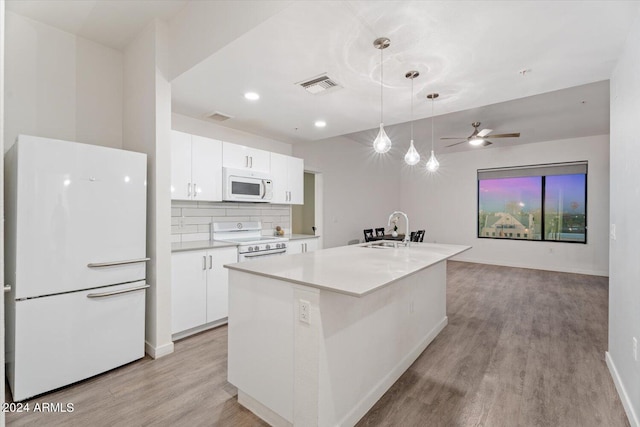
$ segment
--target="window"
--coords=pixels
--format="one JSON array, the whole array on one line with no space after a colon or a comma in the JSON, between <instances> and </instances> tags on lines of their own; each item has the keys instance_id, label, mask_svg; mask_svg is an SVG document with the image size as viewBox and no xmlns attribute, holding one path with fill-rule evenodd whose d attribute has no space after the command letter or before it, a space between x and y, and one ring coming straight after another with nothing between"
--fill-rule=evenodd
<instances>
[{"instance_id":1,"label":"window","mask_svg":"<svg viewBox=\"0 0 640 427\"><path fill-rule=\"evenodd\" d=\"M478 237L489 238L586 243L587 223L587 162L570 163L478 170Z\"/></svg>"}]
</instances>

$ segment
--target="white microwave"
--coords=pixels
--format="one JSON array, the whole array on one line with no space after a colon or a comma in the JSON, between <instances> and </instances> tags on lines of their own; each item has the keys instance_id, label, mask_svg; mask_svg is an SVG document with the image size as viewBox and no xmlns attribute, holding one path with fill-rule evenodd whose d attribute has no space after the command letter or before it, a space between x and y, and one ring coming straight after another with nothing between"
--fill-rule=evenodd
<instances>
[{"instance_id":1,"label":"white microwave","mask_svg":"<svg viewBox=\"0 0 640 427\"><path fill-rule=\"evenodd\" d=\"M267 202L271 200L273 195L273 186L272 181L268 175L264 173L239 169L223 168L223 177L224 181L223 196L223 201L258 202Z\"/></svg>"}]
</instances>

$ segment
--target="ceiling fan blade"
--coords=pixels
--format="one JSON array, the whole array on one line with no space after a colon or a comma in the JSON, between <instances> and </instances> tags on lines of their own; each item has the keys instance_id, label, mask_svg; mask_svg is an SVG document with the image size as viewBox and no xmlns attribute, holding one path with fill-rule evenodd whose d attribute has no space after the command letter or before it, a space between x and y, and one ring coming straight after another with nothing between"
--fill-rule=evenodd
<instances>
[{"instance_id":1,"label":"ceiling fan blade","mask_svg":"<svg viewBox=\"0 0 640 427\"><path fill-rule=\"evenodd\" d=\"M447 148L450 147L464 143L468 142L466 141L468 140L464 140L459 142L446 146Z\"/></svg>"},{"instance_id":2,"label":"ceiling fan blade","mask_svg":"<svg viewBox=\"0 0 640 427\"><path fill-rule=\"evenodd\" d=\"M510 133L506 134L498 134L492 135L489 137L494 138L511 138L520 137L520 133Z\"/></svg>"},{"instance_id":3,"label":"ceiling fan blade","mask_svg":"<svg viewBox=\"0 0 640 427\"><path fill-rule=\"evenodd\" d=\"M442 137L439 139L444 140L454 139L458 140L462 139L466 139L468 137Z\"/></svg>"},{"instance_id":4,"label":"ceiling fan blade","mask_svg":"<svg viewBox=\"0 0 640 427\"><path fill-rule=\"evenodd\" d=\"M482 137L486 136L487 135L492 132L492 129L484 129L479 132L478 132L477 136Z\"/></svg>"},{"instance_id":5,"label":"ceiling fan blade","mask_svg":"<svg viewBox=\"0 0 640 427\"><path fill-rule=\"evenodd\" d=\"M492 142L488 141L489 140L484 140L484 141L481 145L482 147L486 147L487 146L492 145Z\"/></svg>"}]
</instances>

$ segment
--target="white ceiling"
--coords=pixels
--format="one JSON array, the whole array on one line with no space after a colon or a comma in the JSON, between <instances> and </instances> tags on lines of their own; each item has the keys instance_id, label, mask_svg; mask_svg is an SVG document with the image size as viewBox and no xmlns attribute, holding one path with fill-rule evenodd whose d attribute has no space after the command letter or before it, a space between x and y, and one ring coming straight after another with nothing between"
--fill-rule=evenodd
<instances>
[{"instance_id":1,"label":"white ceiling","mask_svg":"<svg viewBox=\"0 0 640 427\"><path fill-rule=\"evenodd\" d=\"M38 0L6 0L6 9L10 11L113 48L120 50L124 48L133 37L155 18L166 20L173 16L186 4L188 0Z\"/></svg>"},{"instance_id":2,"label":"white ceiling","mask_svg":"<svg viewBox=\"0 0 640 427\"><path fill-rule=\"evenodd\" d=\"M380 52L371 45L376 37L385 36L391 38L391 46L384 51L384 123L390 125L410 121L410 81L403 76L413 68L422 74L415 81L415 118L430 117L431 106L424 96L432 91L441 95L436 104L436 115L471 110L456 129L461 136L471 134L471 121L485 121L475 108L608 79L615 64L640 3L625 1L429 1L297 1L228 44L172 82L173 111L200 119L216 111L233 117L222 125L289 142L311 141L375 128L380 119ZM540 129L557 125L542 122L541 115L526 109L521 112L497 109L485 116L496 122L486 124L497 131L534 131L536 135L544 134ZM325 72L343 85L343 89L322 95L312 95L294 84ZM562 115L575 130L583 127L584 116L561 112L546 117L552 120ZM243 93L250 90L260 93L261 99L256 102L245 101ZM312 126L316 119L326 119L327 127L321 130ZM518 72L524 69L531 70L523 76ZM608 110L608 98L602 100Z\"/></svg>"},{"instance_id":3,"label":"white ceiling","mask_svg":"<svg viewBox=\"0 0 640 427\"><path fill-rule=\"evenodd\" d=\"M491 139L491 133L487 139L493 143L489 148L517 146L523 144L598 135L609 134L609 80L598 82L471 109L442 115L438 113L438 100L434 101L435 115L433 119L434 129L434 147L437 154L460 151L485 149L481 147L474 147L467 143L459 144L453 147L446 147L468 137L473 131L472 123L476 121L481 122L480 130L486 128L492 129L494 134L520 132L521 136L517 138ZM427 118L414 121L414 136L415 146L426 161L431 149L432 118ZM386 131L393 143L392 153L401 156L408 150L410 138L410 123L403 123L386 127ZM375 138L377 128L345 135L352 140L370 146ZM440 140L442 136L453 137L463 137L458 140Z\"/></svg>"},{"instance_id":4,"label":"white ceiling","mask_svg":"<svg viewBox=\"0 0 640 427\"><path fill-rule=\"evenodd\" d=\"M431 116L431 105L424 95L438 91L441 97L435 102L436 136L466 136L472 132L471 122L478 121L497 132L521 131L520 143L608 133L608 83L589 85L609 78L640 2L627 1L298 1L283 5L280 12L245 31L239 31L229 43L172 82L173 111L200 119L216 111L234 117L221 125L288 142L314 141L347 133L352 139L369 145L380 119L380 52L371 46L375 37L388 36L392 44L384 52L384 123L398 150L407 150L411 95L410 82L403 75L414 68L422 74L415 80L414 111L416 142L430 140L430 121L418 120ZM180 0L6 0L8 10L120 50L154 18L170 21L190 1ZM293 84L326 72L344 88L324 95L312 95ZM247 2L211 2L206 13L237 7L241 13ZM244 100L243 93L249 90L260 92L261 98L257 103ZM450 151L465 149L466 144L448 149L438 140L435 148ZM328 127L321 129L312 126L316 119L325 119ZM498 146L515 142L510 139L493 141Z\"/></svg>"}]
</instances>

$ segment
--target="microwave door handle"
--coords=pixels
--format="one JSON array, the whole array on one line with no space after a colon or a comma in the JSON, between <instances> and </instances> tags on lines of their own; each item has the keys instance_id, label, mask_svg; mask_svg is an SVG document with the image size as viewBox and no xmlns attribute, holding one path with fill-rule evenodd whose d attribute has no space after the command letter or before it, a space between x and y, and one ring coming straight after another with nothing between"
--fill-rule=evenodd
<instances>
[{"instance_id":1,"label":"microwave door handle","mask_svg":"<svg viewBox=\"0 0 640 427\"><path fill-rule=\"evenodd\" d=\"M265 180L261 180L260 184L261 186L261 192L260 197L262 200L265 196L266 194L266 187Z\"/></svg>"}]
</instances>

